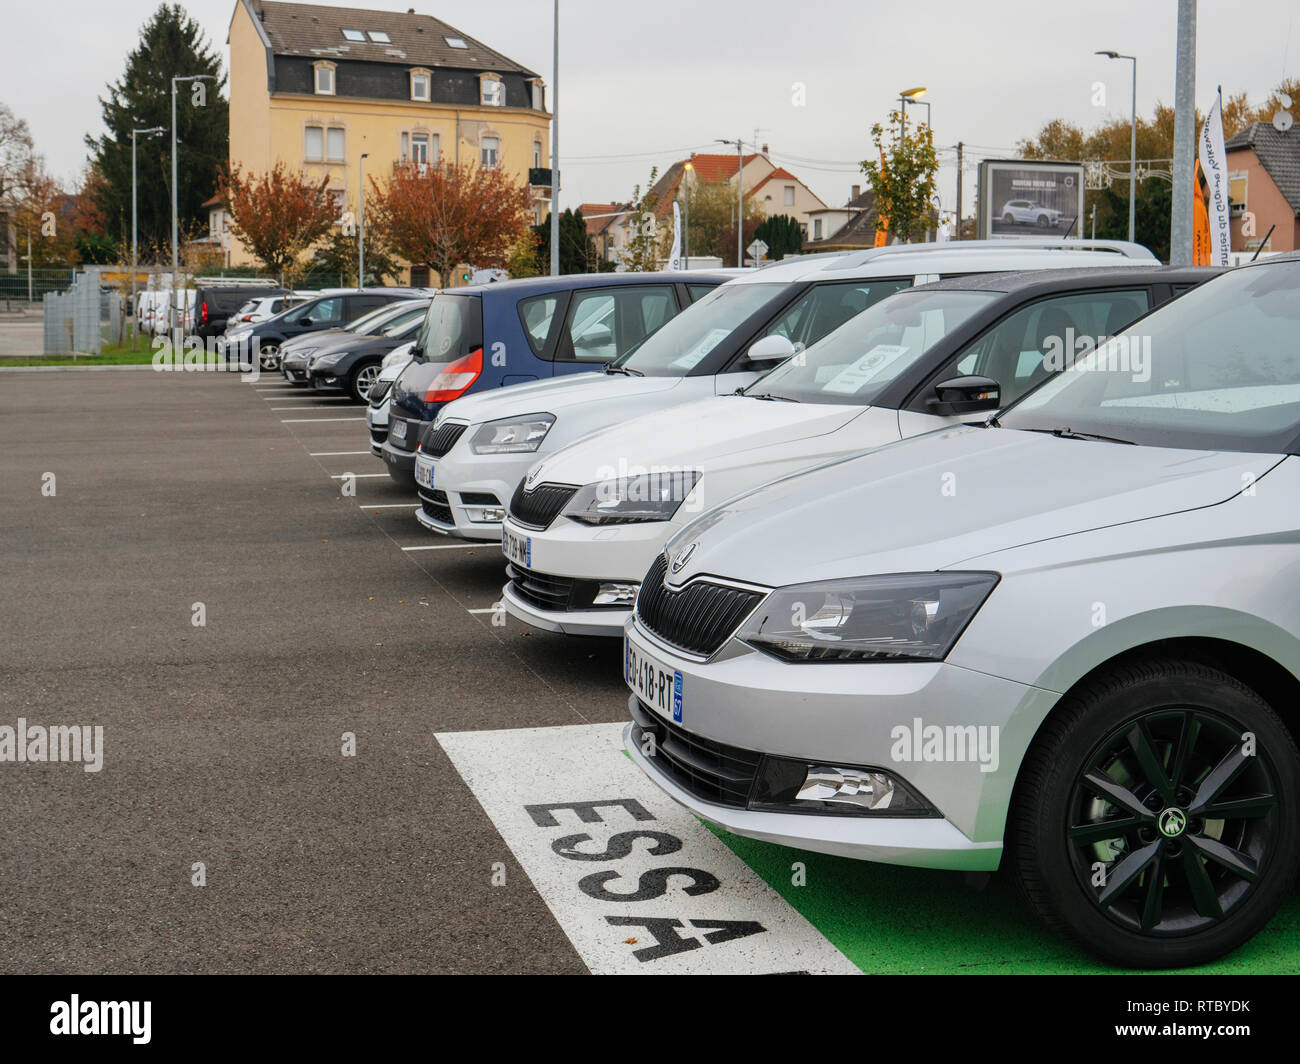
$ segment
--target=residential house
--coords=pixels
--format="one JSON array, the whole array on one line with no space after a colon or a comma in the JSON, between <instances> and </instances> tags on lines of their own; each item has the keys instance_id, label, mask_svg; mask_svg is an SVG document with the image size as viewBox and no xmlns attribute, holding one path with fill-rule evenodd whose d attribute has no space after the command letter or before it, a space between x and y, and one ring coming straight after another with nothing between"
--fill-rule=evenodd
<instances>
[{"instance_id":1,"label":"residential house","mask_svg":"<svg viewBox=\"0 0 1300 1064\"><path fill-rule=\"evenodd\" d=\"M365 177L383 181L400 163L433 164L440 160L502 168L526 183L530 168L549 168L549 118L544 81L536 73L430 15L260 0L237 0L230 24L230 160L246 172L264 173L280 162L314 177L327 176L341 213L358 210L363 160ZM549 190L534 189L534 220L540 223L549 209ZM246 250L232 238L231 261L237 265L252 261ZM430 283L428 271L417 266L411 273L410 283Z\"/></svg>"},{"instance_id":2,"label":"residential house","mask_svg":"<svg viewBox=\"0 0 1300 1064\"><path fill-rule=\"evenodd\" d=\"M1233 251L1255 251L1268 236L1265 251L1284 252L1300 249L1300 129L1293 128L1284 134L1268 122L1255 122L1225 143L1229 184L1231 246ZM1245 231L1253 226L1253 235Z\"/></svg>"},{"instance_id":3,"label":"residential house","mask_svg":"<svg viewBox=\"0 0 1300 1064\"><path fill-rule=\"evenodd\" d=\"M192 243L210 246L215 251L219 250L222 254L225 266L231 265L231 245L233 238L231 231L229 213L220 194L215 194L200 206L208 212L208 235L197 239Z\"/></svg>"},{"instance_id":4,"label":"residential house","mask_svg":"<svg viewBox=\"0 0 1300 1064\"><path fill-rule=\"evenodd\" d=\"M618 241L620 230L619 222L631 208L629 203L583 203L579 208L583 216L588 235L592 240L599 258L605 262L618 262Z\"/></svg>"},{"instance_id":5,"label":"residential house","mask_svg":"<svg viewBox=\"0 0 1300 1064\"><path fill-rule=\"evenodd\" d=\"M856 184L845 206L810 212L808 237L803 246L804 253L856 250L875 246L877 213L874 206L875 196L870 190L864 192Z\"/></svg>"}]
</instances>

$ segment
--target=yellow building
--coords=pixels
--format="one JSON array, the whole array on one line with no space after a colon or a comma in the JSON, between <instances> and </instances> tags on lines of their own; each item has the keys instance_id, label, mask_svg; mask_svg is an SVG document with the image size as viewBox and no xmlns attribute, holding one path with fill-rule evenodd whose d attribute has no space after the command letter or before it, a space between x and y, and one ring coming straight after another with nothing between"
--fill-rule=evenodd
<instances>
[{"instance_id":1,"label":"yellow building","mask_svg":"<svg viewBox=\"0 0 1300 1064\"><path fill-rule=\"evenodd\" d=\"M549 118L544 83L537 74L429 15L260 0L238 0L230 24L230 162L246 172L265 173L279 161L312 177L327 175L342 214L358 209L363 164L367 187L372 175L381 184L400 163L472 162L506 169L512 177L527 183L529 168L549 168ZM534 216L539 223L549 210L549 189L535 189ZM233 266L253 261L236 239L231 241L230 256ZM410 283L429 283L428 272L416 267Z\"/></svg>"}]
</instances>

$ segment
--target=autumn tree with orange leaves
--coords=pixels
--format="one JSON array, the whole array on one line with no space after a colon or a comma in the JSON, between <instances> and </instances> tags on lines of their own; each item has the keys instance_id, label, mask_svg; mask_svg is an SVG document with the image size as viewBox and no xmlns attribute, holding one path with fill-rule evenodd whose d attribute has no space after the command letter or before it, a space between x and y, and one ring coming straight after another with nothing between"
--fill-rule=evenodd
<instances>
[{"instance_id":1,"label":"autumn tree with orange leaves","mask_svg":"<svg viewBox=\"0 0 1300 1064\"><path fill-rule=\"evenodd\" d=\"M237 166L220 176L219 192L231 215L231 229L252 255L283 283L292 280L305 265L304 256L337 222L337 209L327 191L328 177L313 180L277 161L273 169L263 174L243 174Z\"/></svg>"},{"instance_id":2,"label":"autumn tree with orange leaves","mask_svg":"<svg viewBox=\"0 0 1300 1064\"><path fill-rule=\"evenodd\" d=\"M398 165L391 180L381 187L372 177L372 196L367 199L367 227L373 224L383 233L391 249L411 263L431 266L444 285L459 262L471 263L477 268L505 267L512 250L532 220L528 186L514 180L501 169L443 162L433 166L417 164Z\"/></svg>"}]
</instances>

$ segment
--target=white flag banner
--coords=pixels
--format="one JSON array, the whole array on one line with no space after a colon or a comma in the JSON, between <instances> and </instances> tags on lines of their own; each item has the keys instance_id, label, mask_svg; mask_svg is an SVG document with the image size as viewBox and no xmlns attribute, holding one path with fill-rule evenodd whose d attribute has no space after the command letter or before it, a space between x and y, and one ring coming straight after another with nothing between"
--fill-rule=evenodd
<instances>
[{"instance_id":1,"label":"white flag banner","mask_svg":"<svg viewBox=\"0 0 1300 1064\"><path fill-rule=\"evenodd\" d=\"M1199 159L1208 187L1209 196L1208 209L1210 225L1211 257L1210 265L1227 267L1230 261L1231 239L1229 220L1229 190L1222 120L1221 91L1216 97L1203 126L1199 141Z\"/></svg>"},{"instance_id":2,"label":"white flag banner","mask_svg":"<svg viewBox=\"0 0 1300 1064\"><path fill-rule=\"evenodd\" d=\"M682 247L681 212L679 202L673 201L673 242L668 261L668 269L672 271L679 271L682 267Z\"/></svg>"}]
</instances>

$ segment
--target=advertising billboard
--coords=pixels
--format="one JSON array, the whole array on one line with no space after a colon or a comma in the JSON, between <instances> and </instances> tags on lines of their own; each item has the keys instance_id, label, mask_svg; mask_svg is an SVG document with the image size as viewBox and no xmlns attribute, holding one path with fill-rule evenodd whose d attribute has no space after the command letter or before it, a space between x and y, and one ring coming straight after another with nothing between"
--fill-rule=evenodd
<instances>
[{"instance_id":1,"label":"advertising billboard","mask_svg":"<svg viewBox=\"0 0 1300 1064\"><path fill-rule=\"evenodd\" d=\"M1079 236L1084 200L1084 166L1080 163L1021 160L984 160L979 168L979 204L978 235L982 238L1052 237Z\"/></svg>"}]
</instances>

